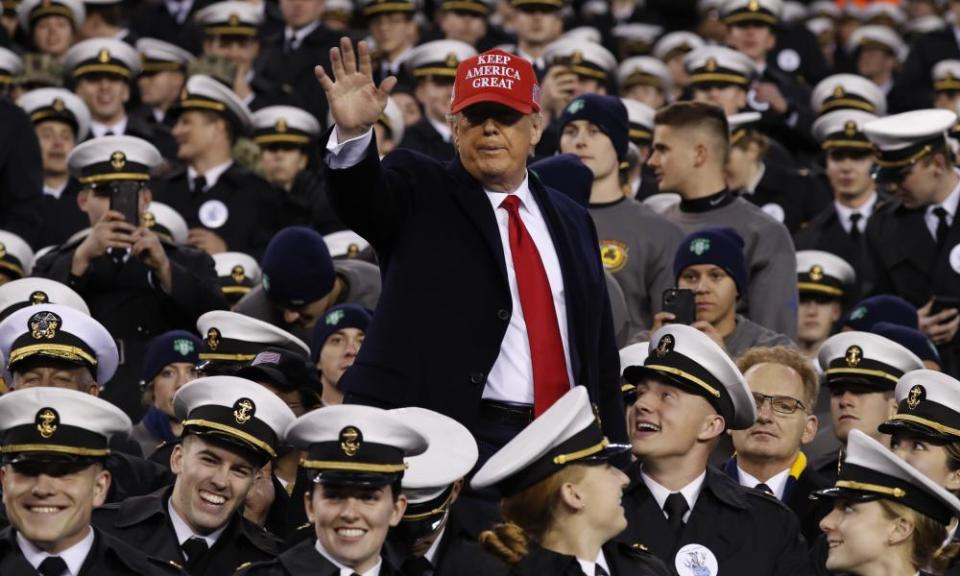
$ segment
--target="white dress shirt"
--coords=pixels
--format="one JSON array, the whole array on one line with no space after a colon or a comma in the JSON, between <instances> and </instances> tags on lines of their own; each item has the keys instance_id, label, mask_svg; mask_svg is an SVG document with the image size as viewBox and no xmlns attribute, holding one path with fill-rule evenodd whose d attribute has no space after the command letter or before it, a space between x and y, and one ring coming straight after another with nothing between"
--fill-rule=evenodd
<instances>
[{"instance_id":1,"label":"white dress shirt","mask_svg":"<svg viewBox=\"0 0 960 576\"><path fill-rule=\"evenodd\" d=\"M924 217L925 223L932 236L936 241L936 231L939 223L939 219L934 212L935 209L942 206L947 211L948 215L946 219L948 227L952 225L955 219L960 201L960 182L946 199L941 204L932 204L927 206Z\"/></svg>"},{"instance_id":2,"label":"white dress shirt","mask_svg":"<svg viewBox=\"0 0 960 576\"><path fill-rule=\"evenodd\" d=\"M318 539L315 544L316 550L326 559L339 569L340 576L351 576L354 574L359 574L359 576L379 576L382 564L382 557L378 559L377 564L367 571L362 573L357 572L352 568L346 566L335 560L325 549Z\"/></svg>"},{"instance_id":3,"label":"white dress shirt","mask_svg":"<svg viewBox=\"0 0 960 576\"><path fill-rule=\"evenodd\" d=\"M595 576L596 572L596 566L598 565L602 567L607 574L611 574L610 570L602 550L598 554L597 558L593 561L583 560L578 557L577 560L581 567L581 569L586 576Z\"/></svg>"},{"instance_id":4,"label":"white dress shirt","mask_svg":"<svg viewBox=\"0 0 960 576\"><path fill-rule=\"evenodd\" d=\"M755 488L761 483L765 484L770 488L777 499L782 500L784 495L786 485L790 472L790 468L785 469L772 477L768 481L763 482L746 472L738 465L737 467L739 478L739 483L743 486L750 488Z\"/></svg>"},{"instance_id":5,"label":"white dress shirt","mask_svg":"<svg viewBox=\"0 0 960 576\"><path fill-rule=\"evenodd\" d=\"M204 192L213 188L225 171L229 169L233 164L233 160L229 160L226 162L209 169L203 175L206 180L206 185ZM195 178L202 175L191 166L188 166L187 170L188 182L188 186L192 186Z\"/></svg>"},{"instance_id":6,"label":"white dress shirt","mask_svg":"<svg viewBox=\"0 0 960 576\"><path fill-rule=\"evenodd\" d=\"M36 570L45 559L51 556L58 556L66 563L67 569L66 576L78 576L88 555L92 549L95 539L94 529L88 527L88 531L85 537L69 548L55 555L42 550L22 536L18 530L16 534L16 541L26 561Z\"/></svg>"},{"instance_id":7,"label":"white dress shirt","mask_svg":"<svg viewBox=\"0 0 960 576\"><path fill-rule=\"evenodd\" d=\"M96 121L91 121L90 128L92 135L96 138L103 137L108 130L115 136L125 135L128 119L125 115L120 121L110 126L104 124Z\"/></svg>"},{"instance_id":8,"label":"white dress shirt","mask_svg":"<svg viewBox=\"0 0 960 576\"><path fill-rule=\"evenodd\" d=\"M193 5L193 0L183 0L179 1L173 0L164 0L169 14L174 17L179 24L183 24L187 18Z\"/></svg>"},{"instance_id":9,"label":"white dress shirt","mask_svg":"<svg viewBox=\"0 0 960 576\"><path fill-rule=\"evenodd\" d=\"M56 188L47 186L45 183L43 189L44 194L59 199L70 181L67 178L62 185Z\"/></svg>"},{"instance_id":10,"label":"white dress shirt","mask_svg":"<svg viewBox=\"0 0 960 576\"><path fill-rule=\"evenodd\" d=\"M425 559L429 561L431 565L435 568L437 567L437 556L440 544L446 531L446 525L445 523L440 532L425 554L424 555Z\"/></svg>"},{"instance_id":11,"label":"white dress shirt","mask_svg":"<svg viewBox=\"0 0 960 576\"><path fill-rule=\"evenodd\" d=\"M694 508L705 480L706 470L703 473L687 485L679 490L688 504L689 509L684 515L682 519L685 524L687 522ZM641 468L641 477L646 486L651 493L665 517L668 515L664 509L667 498L674 492L658 483L649 476L643 473Z\"/></svg>"},{"instance_id":12,"label":"white dress shirt","mask_svg":"<svg viewBox=\"0 0 960 576\"><path fill-rule=\"evenodd\" d=\"M381 70L384 77L391 75L398 75L402 69L404 62L411 54L413 49L412 46L405 50L393 60L385 60L381 61Z\"/></svg>"},{"instance_id":13,"label":"white dress shirt","mask_svg":"<svg viewBox=\"0 0 960 576\"><path fill-rule=\"evenodd\" d=\"M488 375L482 398L492 400L533 405L533 377L531 356L509 241L508 212L499 206L508 194L485 190L494 213L503 249L513 311L496 360ZM529 188L527 176L514 193L520 200L519 214L539 253L548 277L563 346L569 382L573 382L563 278L558 256L544 218ZM361 136L339 144L335 128L327 144L327 164L334 169L346 169L359 163L373 136L372 130Z\"/></svg>"},{"instance_id":14,"label":"white dress shirt","mask_svg":"<svg viewBox=\"0 0 960 576\"><path fill-rule=\"evenodd\" d=\"M858 221L858 229L862 235L865 231L867 222L871 216L877 201L878 197L875 191L870 194L869 199L862 205L856 209L848 207L834 200L834 206L841 225L845 232L849 234L852 227L851 216L854 212L859 214L863 217Z\"/></svg>"},{"instance_id":15,"label":"white dress shirt","mask_svg":"<svg viewBox=\"0 0 960 576\"><path fill-rule=\"evenodd\" d=\"M285 27L284 35L285 39L285 44L289 44L292 50L298 50L306 36L310 35L314 31L320 26L320 21L319 19L297 30L295 30L289 26Z\"/></svg>"},{"instance_id":16,"label":"white dress shirt","mask_svg":"<svg viewBox=\"0 0 960 576\"><path fill-rule=\"evenodd\" d=\"M449 126L446 122L441 122L437 121L432 118L427 117L428 121L431 125L439 134L444 141L445 142L450 143L452 140L452 132Z\"/></svg>"},{"instance_id":17,"label":"white dress shirt","mask_svg":"<svg viewBox=\"0 0 960 576\"><path fill-rule=\"evenodd\" d=\"M167 508L169 517L177 539L178 545L182 547L185 542L192 538L200 538L206 541L208 549L212 549L221 535L226 530L226 525L215 531L206 535L195 534L192 530L177 512L173 506L172 501L168 499Z\"/></svg>"}]
</instances>

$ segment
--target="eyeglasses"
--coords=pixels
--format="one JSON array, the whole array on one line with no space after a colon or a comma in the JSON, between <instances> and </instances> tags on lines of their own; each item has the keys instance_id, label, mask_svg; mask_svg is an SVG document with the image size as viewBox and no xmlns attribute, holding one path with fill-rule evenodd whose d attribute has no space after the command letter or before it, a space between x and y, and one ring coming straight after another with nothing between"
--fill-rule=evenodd
<instances>
[{"instance_id":1,"label":"eyeglasses","mask_svg":"<svg viewBox=\"0 0 960 576\"><path fill-rule=\"evenodd\" d=\"M760 393L754 392L752 393L758 412L765 402L769 399L772 410L776 413L787 415L793 414L799 409L805 409L804 404L799 400L792 397L779 395L767 395Z\"/></svg>"}]
</instances>

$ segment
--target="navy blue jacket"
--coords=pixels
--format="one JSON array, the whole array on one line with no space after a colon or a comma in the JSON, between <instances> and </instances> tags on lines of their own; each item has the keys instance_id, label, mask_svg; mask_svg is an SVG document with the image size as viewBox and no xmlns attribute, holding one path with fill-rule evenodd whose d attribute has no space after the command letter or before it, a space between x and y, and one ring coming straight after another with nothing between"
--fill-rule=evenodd
<instances>
[{"instance_id":1,"label":"navy blue jacket","mask_svg":"<svg viewBox=\"0 0 960 576\"><path fill-rule=\"evenodd\" d=\"M380 162L374 141L359 164L344 170L327 169L331 204L342 222L368 240L375 249L381 265L383 288L377 309L356 362L338 383L350 401L387 406L420 406L445 414L474 430L487 375L496 360L513 310L503 250L492 206L480 183L465 171L458 159L443 164L417 153L399 148ZM558 191L546 187L531 174L530 188L546 221L562 268L572 369L575 383L587 386L606 435L614 442L626 440L624 410L619 391L619 359L595 228L587 211Z\"/></svg>"}]
</instances>

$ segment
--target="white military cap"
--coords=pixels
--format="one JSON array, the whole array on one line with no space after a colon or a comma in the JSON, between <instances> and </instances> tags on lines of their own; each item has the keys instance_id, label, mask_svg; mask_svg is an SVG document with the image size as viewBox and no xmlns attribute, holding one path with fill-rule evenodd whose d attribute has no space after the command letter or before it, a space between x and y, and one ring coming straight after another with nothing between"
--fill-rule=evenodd
<instances>
[{"instance_id":1,"label":"white military cap","mask_svg":"<svg viewBox=\"0 0 960 576\"><path fill-rule=\"evenodd\" d=\"M174 412L184 429L183 436L193 434L201 437L220 440L254 452L264 460L276 457L278 448L283 441L286 429L295 420L295 415L286 403L265 386L249 380L232 376L212 376L195 379L176 391L173 402Z\"/></svg>"},{"instance_id":2,"label":"white military cap","mask_svg":"<svg viewBox=\"0 0 960 576\"><path fill-rule=\"evenodd\" d=\"M11 232L0 230L0 273L11 279L16 279L31 275L34 254L28 243L19 236Z\"/></svg>"},{"instance_id":3,"label":"white military cap","mask_svg":"<svg viewBox=\"0 0 960 576\"><path fill-rule=\"evenodd\" d=\"M634 22L615 25L610 32L616 40L617 39L622 52L628 55L643 55L651 53L658 38L662 35L664 31L663 27L647 23Z\"/></svg>"},{"instance_id":4,"label":"white military cap","mask_svg":"<svg viewBox=\"0 0 960 576\"><path fill-rule=\"evenodd\" d=\"M66 305L52 304L38 304L15 311L0 322L0 354L7 359L6 371L8 375L23 361L39 359L66 362L87 368L96 373L97 383L102 387L113 377L119 362L118 350L115 341L105 327L92 317Z\"/></svg>"},{"instance_id":5,"label":"white military cap","mask_svg":"<svg viewBox=\"0 0 960 576\"><path fill-rule=\"evenodd\" d=\"M940 60L932 69L932 79L935 91L960 91L960 60L954 59Z\"/></svg>"},{"instance_id":6,"label":"white military cap","mask_svg":"<svg viewBox=\"0 0 960 576\"><path fill-rule=\"evenodd\" d=\"M725 419L727 429L746 429L753 425L756 419L756 407L752 394L741 373L725 351L707 336L695 328L679 324L669 324L656 331L651 337L648 356L643 366L631 367L624 372L624 378L629 382L635 384L647 378L662 380L689 392L703 396Z\"/></svg>"},{"instance_id":7,"label":"white military cap","mask_svg":"<svg viewBox=\"0 0 960 576\"><path fill-rule=\"evenodd\" d=\"M934 151L944 149L947 145L947 134L957 122L957 114L953 111L938 109L926 109L906 112L878 119L864 125L864 131L877 150L876 162L880 168L875 177L880 181L897 178L897 174L904 168L913 164Z\"/></svg>"},{"instance_id":8,"label":"white military cap","mask_svg":"<svg viewBox=\"0 0 960 576\"><path fill-rule=\"evenodd\" d=\"M821 46L832 45L836 44L836 39L835 35L836 29L836 22L830 18L824 17L815 17L806 21L805 26L809 32L815 36Z\"/></svg>"},{"instance_id":9,"label":"white military cap","mask_svg":"<svg viewBox=\"0 0 960 576\"><path fill-rule=\"evenodd\" d=\"M947 20L940 16L931 14L917 18L910 19L903 27L904 34L909 35L917 35L942 30L948 26Z\"/></svg>"},{"instance_id":10,"label":"white military cap","mask_svg":"<svg viewBox=\"0 0 960 576\"><path fill-rule=\"evenodd\" d=\"M687 31L675 31L664 35L655 44L653 50L653 55L662 61L666 62L678 55L684 55L705 45L705 41L697 34Z\"/></svg>"},{"instance_id":11,"label":"white military cap","mask_svg":"<svg viewBox=\"0 0 960 576\"><path fill-rule=\"evenodd\" d=\"M832 253L816 250L801 250L796 253L798 282L798 289L801 295L806 294L817 294L839 299L843 297L847 288L853 285L856 279L855 271L848 262Z\"/></svg>"},{"instance_id":12,"label":"white military cap","mask_svg":"<svg viewBox=\"0 0 960 576\"><path fill-rule=\"evenodd\" d=\"M754 129L763 116L760 113L751 111L752 112L744 112L728 116L727 119L731 145L735 145Z\"/></svg>"},{"instance_id":13,"label":"white military cap","mask_svg":"<svg viewBox=\"0 0 960 576\"><path fill-rule=\"evenodd\" d=\"M322 484L355 484L377 486L390 484L401 478L407 466L403 460L424 453L428 448L428 441L418 430L390 412L379 408L359 405L334 405L312 411L300 417L289 426L286 433L287 442L307 453L300 465L312 474L314 482Z\"/></svg>"},{"instance_id":14,"label":"white military cap","mask_svg":"<svg viewBox=\"0 0 960 576\"><path fill-rule=\"evenodd\" d=\"M157 201L152 201L146 208L142 216L142 224L162 238L172 243L186 245L188 236L188 227L184 218L174 209L168 205Z\"/></svg>"},{"instance_id":15,"label":"white military cap","mask_svg":"<svg viewBox=\"0 0 960 576\"><path fill-rule=\"evenodd\" d=\"M250 361L266 346L278 346L309 357L310 349L306 343L284 330L266 322L236 312L215 310L202 314L197 321L197 329L203 341L199 356L202 368L206 370L212 367L245 363Z\"/></svg>"},{"instance_id":16,"label":"white military cap","mask_svg":"<svg viewBox=\"0 0 960 576\"><path fill-rule=\"evenodd\" d=\"M923 368L922 361L906 348L884 337L872 333L855 331L845 331L830 337L821 346L818 356L818 362L825 376L827 386L832 387L838 385L851 384L870 387L880 391L893 390L898 380L904 373Z\"/></svg>"},{"instance_id":17,"label":"white military cap","mask_svg":"<svg viewBox=\"0 0 960 576\"><path fill-rule=\"evenodd\" d=\"M680 203L682 198L678 193L659 192L650 196L649 196L642 201L643 204L651 209L658 214L664 214L666 211Z\"/></svg>"},{"instance_id":18,"label":"white military cap","mask_svg":"<svg viewBox=\"0 0 960 576\"><path fill-rule=\"evenodd\" d=\"M453 11L469 13L485 17L491 14L495 9L495 0L441 0L438 7L443 11ZM328 4L325 8L325 11L329 10L329 0Z\"/></svg>"},{"instance_id":19,"label":"white military cap","mask_svg":"<svg viewBox=\"0 0 960 576\"><path fill-rule=\"evenodd\" d=\"M716 11L720 11L726 0L697 0L697 7L698 13L702 15Z\"/></svg>"},{"instance_id":20,"label":"white military cap","mask_svg":"<svg viewBox=\"0 0 960 576\"><path fill-rule=\"evenodd\" d=\"M907 20L907 15L900 7L892 3L880 2L871 2L860 9L859 18L864 25L876 25L885 26L891 29L900 28Z\"/></svg>"},{"instance_id":21,"label":"white military cap","mask_svg":"<svg viewBox=\"0 0 960 576\"><path fill-rule=\"evenodd\" d=\"M813 498L835 499L840 498L848 501L859 502L883 499L904 505L945 526L949 525L953 518L960 516L960 500L937 483L902 459L889 449L860 430L854 429L849 434L846 449L846 457L834 487L813 492Z\"/></svg>"},{"instance_id":22,"label":"white military cap","mask_svg":"<svg viewBox=\"0 0 960 576\"><path fill-rule=\"evenodd\" d=\"M205 36L236 36L257 37L258 29L264 19L264 12L262 8L252 3L239 0L228 0L212 4L198 11L194 18L195 22L204 27Z\"/></svg>"},{"instance_id":23,"label":"white military cap","mask_svg":"<svg viewBox=\"0 0 960 576\"><path fill-rule=\"evenodd\" d=\"M456 69L461 61L471 58L477 54L475 48L469 44L458 40L435 40L416 46L405 60L404 65L416 79L421 79L438 77L447 78L452 82L456 75Z\"/></svg>"},{"instance_id":24,"label":"white military cap","mask_svg":"<svg viewBox=\"0 0 960 576\"><path fill-rule=\"evenodd\" d=\"M723 22L728 25L734 25L751 23L764 24L771 26L778 25L783 11L783 2L779 0L726 0L721 7L721 14Z\"/></svg>"},{"instance_id":25,"label":"white military cap","mask_svg":"<svg viewBox=\"0 0 960 576\"><path fill-rule=\"evenodd\" d=\"M177 115L185 111L198 110L219 113L233 123L238 132L245 133L250 129L252 123L250 110L244 102L229 88L220 82L209 76L198 74L190 77L186 84L180 100L173 105L172 112Z\"/></svg>"},{"instance_id":26,"label":"white military cap","mask_svg":"<svg viewBox=\"0 0 960 576\"><path fill-rule=\"evenodd\" d=\"M809 9L811 15L815 17L826 17L832 20L839 20L842 16L841 10L836 3L830 0L818 0L810 4Z\"/></svg>"},{"instance_id":27,"label":"white military cap","mask_svg":"<svg viewBox=\"0 0 960 576\"><path fill-rule=\"evenodd\" d=\"M563 33L559 39L564 40L584 40L596 43L602 43L603 39L603 35L597 28L590 26L581 26L570 29Z\"/></svg>"},{"instance_id":28,"label":"white military cap","mask_svg":"<svg viewBox=\"0 0 960 576\"><path fill-rule=\"evenodd\" d=\"M411 425L425 437L429 447L422 454L407 458L407 469L402 480L402 488L410 503L404 516L404 520L420 520L433 516L438 522L449 506L452 484L467 475L477 462L479 454L477 443L470 431L456 420L433 411L416 407L393 409L390 414Z\"/></svg>"},{"instance_id":29,"label":"white military cap","mask_svg":"<svg viewBox=\"0 0 960 576\"><path fill-rule=\"evenodd\" d=\"M70 125L74 130L76 143L85 140L88 133L91 120L89 110L84 101L72 92L61 88L38 88L22 95L18 101L19 106L27 112L34 124L38 124L48 121L59 121Z\"/></svg>"},{"instance_id":30,"label":"white military cap","mask_svg":"<svg viewBox=\"0 0 960 576\"><path fill-rule=\"evenodd\" d=\"M881 48L893 54L901 63L905 60L909 49L906 44L895 31L884 25L864 25L859 27L853 32L847 45L847 49L851 54L861 49L868 48Z\"/></svg>"},{"instance_id":31,"label":"white military cap","mask_svg":"<svg viewBox=\"0 0 960 576\"><path fill-rule=\"evenodd\" d=\"M382 14L395 13L403 13L412 15L419 10L419 4L418 0L358 0L362 15L366 18L371 18Z\"/></svg>"},{"instance_id":32,"label":"white military cap","mask_svg":"<svg viewBox=\"0 0 960 576\"><path fill-rule=\"evenodd\" d=\"M518 493L559 471L568 464L587 464L608 459L629 450L629 445L613 444L604 436L591 406L587 390L582 386L575 386L547 410L521 431L487 461L473 477L471 485L475 490L495 486L505 498Z\"/></svg>"},{"instance_id":33,"label":"white military cap","mask_svg":"<svg viewBox=\"0 0 960 576\"><path fill-rule=\"evenodd\" d=\"M809 10L807 6L799 2L791 0L788 0L783 3L781 15L781 20L785 23L793 23L805 20L809 14Z\"/></svg>"},{"instance_id":34,"label":"white military cap","mask_svg":"<svg viewBox=\"0 0 960 576\"><path fill-rule=\"evenodd\" d=\"M354 10L354 2L351 0L326 0L323 19L331 19L340 20L348 23L352 17Z\"/></svg>"},{"instance_id":35,"label":"white military cap","mask_svg":"<svg viewBox=\"0 0 960 576\"><path fill-rule=\"evenodd\" d=\"M315 117L310 113L300 108L282 105L265 107L253 113L251 118L254 132L253 141L260 146L296 146L305 147L311 145L320 134L321 126Z\"/></svg>"},{"instance_id":36,"label":"white military cap","mask_svg":"<svg viewBox=\"0 0 960 576\"><path fill-rule=\"evenodd\" d=\"M111 75L121 77L129 81L139 75L141 63L140 57L134 48L125 42L110 38L92 38L73 45L66 53L64 57L64 74L75 80L87 75Z\"/></svg>"},{"instance_id":37,"label":"white military cap","mask_svg":"<svg viewBox=\"0 0 960 576\"><path fill-rule=\"evenodd\" d=\"M11 281L0 286L0 320L15 311L33 305L48 304L57 304L72 308L86 315L90 315L89 308L81 296L69 287L64 284L49 279L36 277L30 277Z\"/></svg>"},{"instance_id":38,"label":"white military cap","mask_svg":"<svg viewBox=\"0 0 960 576\"><path fill-rule=\"evenodd\" d=\"M141 38L135 42L135 49L140 53L142 62L142 74L170 71L186 73L188 66L196 60L195 56L177 45L161 40L153 38Z\"/></svg>"},{"instance_id":39,"label":"white military cap","mask_svg":"<svg viewBox=\"0 0 960 576\"><path fill-rule=\"evenodd\" d=\"M620 98L627 110L629 123L629 137L630 141L639 146L647 146L651 144L653 137L655 110L648 105L629 98Z\"/></svg>"},{"instance_id":40,"label":"white military cap","mask_svg":"<svg viewBox=\"0 0 960 576\"><path fill-rule=\"evenodd\" d=\"M865 111L853 109L838 109L822 115L815 121L812 127L812 134L824 150L837 149L852 149L873 152L873 146L863 131L863 126L867 123L877 119L877 115Z\"/></svg>"},{"instance_id":41,"label":"white military cap","mask_svg":"<svg viewBox=\"0 0 960 576\"><path fill-rule=\"evenodd\" d=\"M377 122L384 126L390 132L389 136L392 141L397 144L402 141L405 130L405 124L402 112L396 102L392 97L388 97L385 109L378 118Z\"/></svg>"},{"instance_id":42,"label":"white military cap","mask_svg":"<svg viewBox=\"0 0 960 576\"><path fill-rule=\"evenodd\" d=\"M48 387L35 387L10 392L0 397L0 451L8 458L15 462L34 459L45 461L60 458L71 461L81 458L103 458L112 453L107 444L112 436L129 434L132 427L131 419L121 410L109 402L95 396L71 389Z\"/></svg>"},{"instance_id":43,"label":"white military cap","mask_svg":"<svg viewBox=\"0 0 960 576\"><path fill-rule=\"evenodd\" d=\"M262 271L258 263L251 255L239 252L224 252L213 255L216 270L220 283L222 291L227 298L235 301L251 291L253 287L260 284Z\"/></svg>"},{"instance_id":44,"label":"white military cap","mask_svg":"<svg viewBox=\"0 0 960 576\"><path fill-rule=\"evenodd\" d=\"M599 44L583 40L554 41L546 47L543 56L546 66L560 65L569 67L577 75L600 80L607 80L617 66L617 60L608 50Z\"/></svg>"},{"instance_id":45,"label":"white military cap","mask_svg":"<svg viewBox=\"0 0 960 576\"><path fill-rule=\"evenodd\" d=\"M814 112L819 115L839 109L855 109L873 113L882 116L886 114L887 106L886 97L877 85L861 76L853 74L834 74L820 81L814 88L811 98L811 106Z\"/></svg>"},{"instance_id":46,"label":"white military cap","mask_svg":"<svg viewBox=\"0 0 960 576\"><path fill-rule=\"evenodd\" d=\"M324 241L332 258L352 258L357 256L369 247L369 243L357 233L350 230L343 230L337 232L331 233L324 236Z\"/></svg>"},{"instance_id":47,"label":"white military cap","mask_svg":"<svg viewBox=\"0 0 960 576\"><path fill-rule=\"evenodd\" d=\"M691 85L704 84L730 84L740 86L746 89L758 71L756 64L747 56L741 52L722 46L705 46L689 53L684 60L684 66L690 77Z\"/></svg>"},{"instance_id":48,"label":"white military cap","mask_svg":"<svg viewBox=\"0 0 960 576\"><path fill-rule=\"evenodd\" d=\"M634 56L623 61L617 69L617 78L621 91L625 91L636 85L644 85L656 87L667 96L671 95L673 80L669 68L660 60L651 56Z\"/></svg>"},{"instance_id":49,"label":"white military cap","mask_svg":"<svg viewBox=\"0 0 960 576\"><path fill-rule=\"evenodd\" d=\"M642 366L648 355L649 342L638 342L619 349L621 379L626 369L634 366ZM621 382L621 392L626 406L630 406L635 401L636 384L628 382Z\"/></svg>"},{"instance_id":50,"label":"white military cap","mask_svg":"<svg viewBox=\"0 0 960 576\"><path fill-rule=\"evenodd\" d=\"M85 20L85 6L80 0L22 0L18 10L19 25L25 30L29 32L38 19L48 16L61 16L72 21L75 31L79 29Z\"/></svg>"},{"instance_id":51,"label":"white military cap","mask_svg":"<svg viewBox=\"0 0 960 576\"><path fill-rule=\"evenodd\" d=\"M20 74L23 70L23 62L19 55L12 51L6 48L0 47L0 86L8 85L12 82L14 77Z\"/></svg>"},{"instance_id":52,"label":"white military cap","mask_svg":"<svg viewBox=\"0 0 960 576\"><path fill-rule=\"evenodd\" d=\"M948 443L960 441L960 381L944 373L926 369L907 372L898 381L895 392L898 405L898 413L878 428L883 434L892 434L899 431Z\"/></svg>"},{"instance_id":53,"label":"white military cap","mask_svg":"<svg viewBox=\"0 0 960 576\"><path fill-rule=\"evenodd\" d=\"M70 153L67 159L69 170L81 184L94 184L110 181L131 181L146 182L150 180L152 174L163 162L163 158L155 146L146 140L132 136L104 136L81 143Z\"/></svg>"}]
</instances>

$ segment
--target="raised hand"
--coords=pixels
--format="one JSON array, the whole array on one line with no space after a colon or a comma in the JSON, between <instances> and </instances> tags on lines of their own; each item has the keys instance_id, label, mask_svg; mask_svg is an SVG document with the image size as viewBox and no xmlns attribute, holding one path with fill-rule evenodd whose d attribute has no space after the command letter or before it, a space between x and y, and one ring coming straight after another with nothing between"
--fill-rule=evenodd
<instances>
[{"instance_id":1,"label":"raised hand","mask_svg":"<svg viewBox=\"0 0 960 576\"><path fill-rule=\"evenodd\" d=\"M315 74L326 94L330 111L336 125L338 141L344 141L362 135L370 129L384 111L389 93L397 83L397 79L391 76L383 80L378 88L373 81L371 58L367 44L363 41L359 42L355 54L352 42L349 38L343 37L340 43L340 47L331 49L330 56L333 80L320 65L315 68Z\"/></svg>"}]
</instances>

